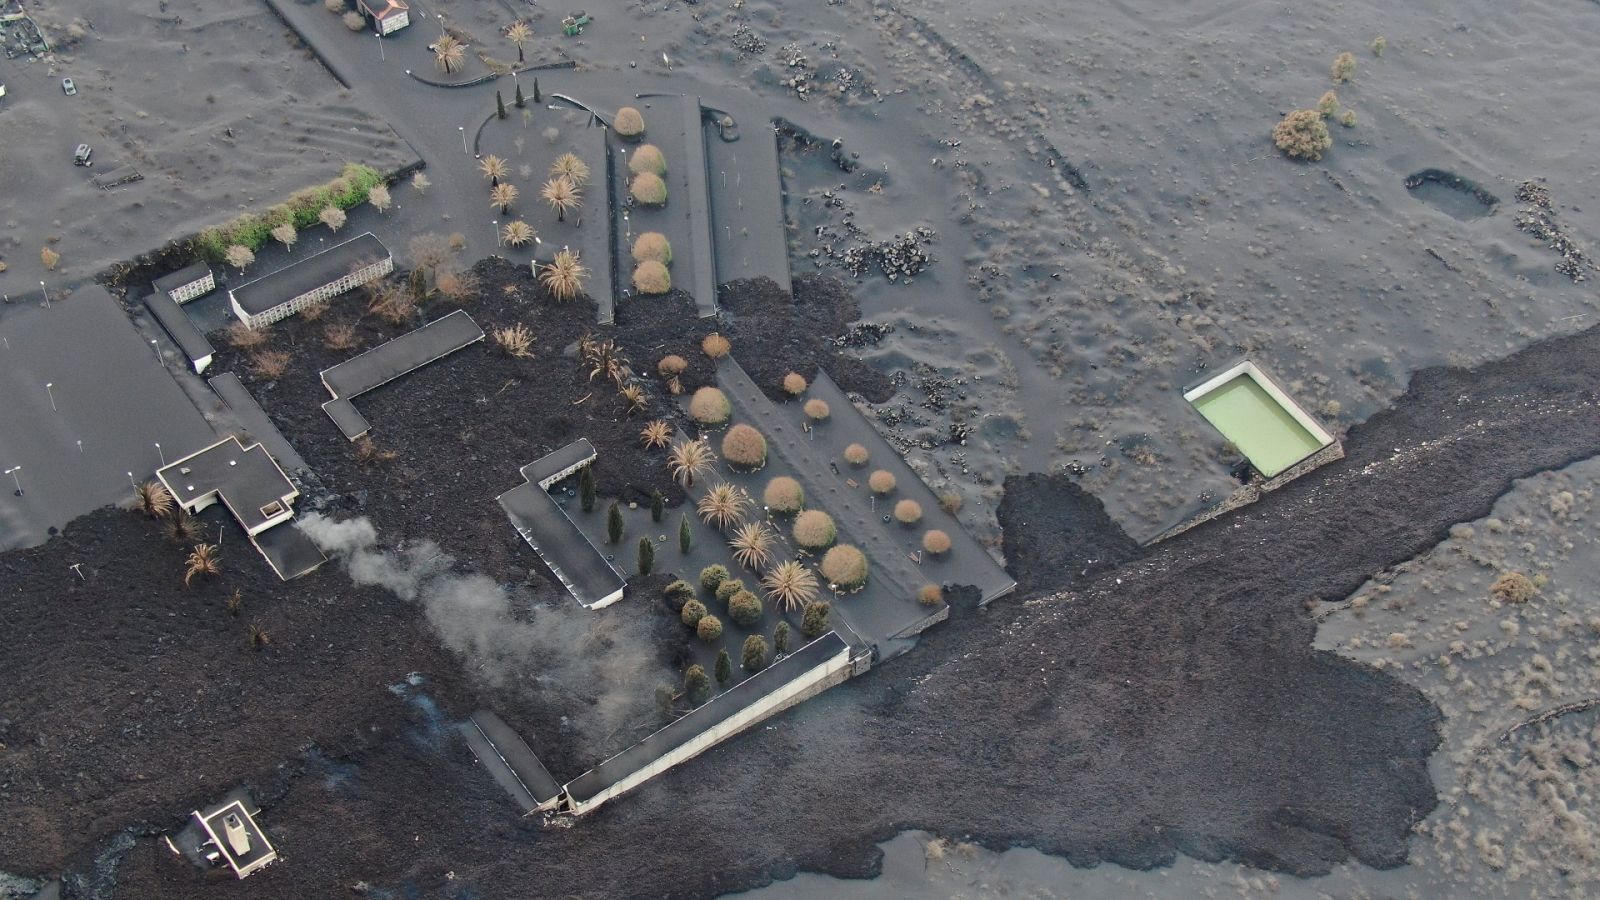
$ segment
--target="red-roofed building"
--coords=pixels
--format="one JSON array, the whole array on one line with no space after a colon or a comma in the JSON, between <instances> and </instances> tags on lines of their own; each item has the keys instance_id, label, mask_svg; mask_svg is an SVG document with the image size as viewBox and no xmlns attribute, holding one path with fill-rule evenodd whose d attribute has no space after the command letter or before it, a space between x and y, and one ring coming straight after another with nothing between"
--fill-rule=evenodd
<instances>
[{"instance_id":1,"label":"red-roofed building","mask_svg":"<svg viewBox=\"0 0 1600 900\"><path fill-rule=\"evenodd\" d=\"M389 34L407 26L409 22L409 8L405 0L357 0L357 7L373 24L378 34Z\"/></svg>"}]
</instances>

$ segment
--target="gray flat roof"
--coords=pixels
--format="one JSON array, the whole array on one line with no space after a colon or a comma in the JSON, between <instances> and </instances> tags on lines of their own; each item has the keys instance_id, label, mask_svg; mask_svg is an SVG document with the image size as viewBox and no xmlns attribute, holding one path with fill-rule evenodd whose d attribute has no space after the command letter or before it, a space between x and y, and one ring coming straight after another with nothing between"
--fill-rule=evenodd
<instances>
[{"instance_id":1,"label":"gray flat roof","mask_svg":"<svg viewBox=\"0 0 1600 900\"><path fill-rule=\"evenodd\" d=\"M489 743L493 751L514 776L517 785L526 791L533 808L541 808L551 804L560 794L560 786L518 733L493 712L480 710L471 714L469 727L475 727Z\"/></svg>"},{"instance_id":2,"label":"gray flat roof","mask_svg":"<svg viewBox=\"0 0 1600 900\"><path fill-rule=\"evenodd\" d=\"M457 310L323 371L320 378L334 398L322 406L347 438L354 440L366 432L370 426L350 402L354 398L484 338L484 333L465 311Z\"/></svg>"},{"instance_id":3,"label":"gray flat roof","mask_svg":"<svg viewBox=\"0 0 1600 900\"><path fill-rule=\"evenodd\" d=\"M286 503L299 492L259 443L245 448L235 436L230 435L219 442L157 470L157 476L180 503L189 504L215 491L241 525L249 532L264 525L274 516L263 513L262 508L274 503Z\"/></svg>"},{"instance_id":4,"label":"gray flat roof","mask_svg":"<svg viewBox=\"0 0 1600 900\"><path fill-rule=\"evenodd\" d=\"M146 307L192 364L212 356L215 350L202 331L193 322L179 304L164 290L158 289L145 298Z\"/></svg>"},{"instance_id":5,"label":"gray flat roof","mask_svg":"<svg viewBox=\"0 0 1600 900\"><path fill-rule=\"evenodd\" d=\"M308 465L272 422L269 416L235 374L228 372L208 379L207 383L234 415L249 439L261 443L286 471L293 472L309 471Z\"/></svg>"},{"instance_id":6,"label":"gray flat roof","mask_svg":"<svg viewBox=\"0 0 1600 900\"><path fill-rule=\"evenodd\" d=\"M580 438L521 468L520 472L527 481L535 485L541 484L548 478L594 459L597 454L591 442L586 438Z\"/></svg>"},{"instance_id":7,"label":"gray flat roof","mask_svg":"<svg viewBox=\"0 0 1600 900\"><path fill-rule=\"evenodd\" d=\"M302 259L284 268L230 290L230 296L249 314L259 314L301 295L333 282L366 264L390 257L389 251L377 237L369 232Z\"/></svg>"},{"instance_id":8,"label":"gray flat roof","mask_svg":"<svg viewBox=\"0 0 1600 900\"><path fill-rule=\"evenodd\" d=\"M553 497L535 483L528 482L503 494L497 499L519 533L536 551L578 601L585 607L594 607L623 589L626 583L623 577L577 527Z\"/></svg>"},{"instance_id":9,"label":"gray flat roof","mask_svg":"<svg viewBox=\"0 0 1600 900\"><path fill-rule=\"evenodd\" d=\"M813 668L847 648L846 642L834 631L830 631L771 665L578 777L565 786L568 792L577 803L587 802L617 783L715 726L733 717L803 673Z\"/></svg>"},{"instance_id":10,"label":"gray flat roof","mask_svg":"<svg viewBox=\"0 0 1600 900\"><path fill-rule=\"evenodd\" d=\"M277 524L251 537L257 548L281 580L288 581L309 573L326 561L326 557L317 545L292 520Z\"/></svg>"},{"instance_id":11,"label":"gray flat roof","mask_svg":"<svg viewBox=\"0 0 1600 900\"><path fill-rule=\"evenodd\" d=\"M195 263L154 280L153 285L156 290L163 293L167 293L176 288L184 286L207 276L213 274L209 265L203 261Z\"/></svg>"}]
</instances>

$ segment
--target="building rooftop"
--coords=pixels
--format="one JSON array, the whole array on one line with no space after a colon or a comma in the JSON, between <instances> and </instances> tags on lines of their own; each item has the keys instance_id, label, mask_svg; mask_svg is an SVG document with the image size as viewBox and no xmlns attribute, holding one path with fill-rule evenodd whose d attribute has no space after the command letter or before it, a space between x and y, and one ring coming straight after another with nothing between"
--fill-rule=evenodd
<instances>
[{"instance_id":1,"label":"building rooftop","mask_svg":"<svg viewBox=\"0 0 1600 900\"><path fill-rule=\"evenodd\" d=\"M238 878L243 879L277 859L277 854L269 839L254 817L258 813L248 793L242 789L235 789L220 803L207 809L193 811L185 826L167 839L168 848L202 869L224 865L228 866Z\"/></svg>"},{"instance_id":2,"label":"building rooftop","mask_svg":"<svg viewBox=\"0 0 1600 900\"><path fill-rule=\"evenodd\" d=\"M213 274L209 265L202 261L183 268L162 277L154 280L153 285L156 290L165 294L176 288L184 286Z\"/></svg>"},{"instance_id":3,"label":"building rooftop","mask_svg":"<svg viewBox=\"0 0 1600 900\"><path fill-rule=\"evenodd\" d=\"M229 293L242 309L252 315L263 313L285 302L331 283L365 265L390 257L389 251L377 237L369 232L302 259L284 268L232 289Z\"/></svg>"},{"instance_id":4,"label":"building rooftop","mask_svg":"<svg viewBox=\"0 0 1600 900\"><path fill-rule=\"evenodd\" d=\"M284 517L298 491L278 465L259 443L244 447L235 436L230 435L213 445L158 469L156 475L174 498L191 511L208 503L211 495L217 495L247 532L253 535Z\"/></svg>"},{"instance_id":5,"label":"building rooftop","mask_svg":"<svg viewBox=\"0 0 1600 900\"><path fill-rule=\"evenodd\" d=\"M365 434L371 426L350 402L356 397L484 338L484 333L465 311L457 310L323 371L320 379L335 398L323 404L324 409L347 438L353 441Z\"/></svg>"},{"instance_id":6,"label":"building rooftop","mask_svg":"<svg viewBox=\"0 0 1600 900\"><path fill-rule=\"evenodd\" d=\"M215 353L214 348L205 335L167 291L159 288L145 298L146 307L190 362L197 372L203 371Z\"/></svg>"},{"instance_id":7,"label":"building rooftop","mask_svg":"<svg viewBox=\"0 0 1600 900\"><path fill-rule=\"evenodd\" d=\"M525 813L552 808L560 795L561 787L520 736L492 711L480 710L473 713L461 727L470 747L493 776L523 807Z\"/></svg>"},{"instance_id":8,"label":"building rooftop","mask_svg":"<svg viewBox=\"0 0 1600 900\"><path fill-rule=\"evenodd\" d=\"M498 500L517 530L569 591L586 608L599 608L621 598L626 581L606 557L581 531L547 490L548 485L580 468L594 458L594 450L585 439L556 450L521 470L527 482L501 495ZM544 476L534 481L533 475Z\"/></svg>"},{"instance_id":9,"label":"building rooftop","mask_svg":"<svg viewBox=\"0 0 1600 900\"><path fill-rule=\"evenodd\" d=\"M780 689L793 678L823 663L849 647L836 632L830 631L698 707L568 783L565 787L574 802L582 805L624 779Z\"/></svg>"}]
</instances>

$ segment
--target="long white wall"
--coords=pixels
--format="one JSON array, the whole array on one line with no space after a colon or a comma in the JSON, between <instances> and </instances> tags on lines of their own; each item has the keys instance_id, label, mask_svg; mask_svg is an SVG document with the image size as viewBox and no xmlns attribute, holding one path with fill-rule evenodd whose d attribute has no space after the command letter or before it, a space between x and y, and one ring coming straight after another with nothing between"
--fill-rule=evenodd
<instances>
[{"instance_id":1,"label":"long white wall","mask_svg":"<svg viewBox=\"0 0 1600 900\"><path fill-rule=\"evenodd\" d=\"M790 680L746 709L698 735L693 739L626 777L581 805L568 797L569 808L576 814L586 814L598 808L605 802L626 793L671 768L692 758L765 719L851 677L849 646L845 646L835 655L804 673Z\"/></svg>"}]
</instances>

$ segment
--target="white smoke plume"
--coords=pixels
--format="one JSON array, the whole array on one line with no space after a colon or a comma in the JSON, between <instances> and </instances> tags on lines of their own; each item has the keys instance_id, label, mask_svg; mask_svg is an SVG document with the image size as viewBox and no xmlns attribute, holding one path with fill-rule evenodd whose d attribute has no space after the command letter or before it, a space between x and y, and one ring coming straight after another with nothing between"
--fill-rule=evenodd
<instances>
[{"instance_id":1,"label":"white smoke plume","mask_svg":"<svg viewBox=\"0 0 1600 900\"><path fill-rule=\"evenodd\" d=\"M381 549L376 529L365 517L336 521L314 513L298 519L301 529L326 553L341 560L355 584L381 586L402 599L417 603L444 645L462 656L469 671L494 686L536 685L585 703L573 723L589 743L605 742L622 727L652 719L655 684L675 682L677 676L656 659L647 617L611 609L588 612L574 602L529 606L488 575L457 571L454 559L427 540L397 551Z\"/></svg>"}]
</instances>

